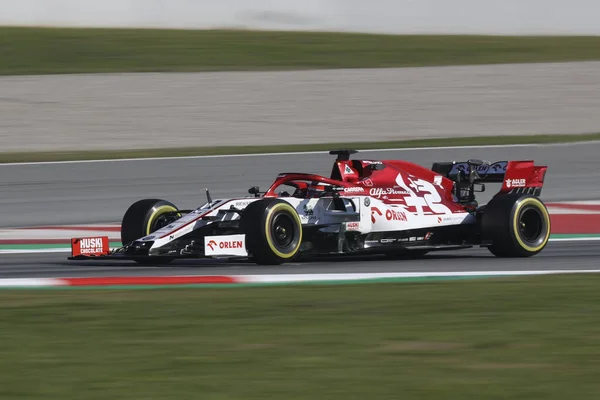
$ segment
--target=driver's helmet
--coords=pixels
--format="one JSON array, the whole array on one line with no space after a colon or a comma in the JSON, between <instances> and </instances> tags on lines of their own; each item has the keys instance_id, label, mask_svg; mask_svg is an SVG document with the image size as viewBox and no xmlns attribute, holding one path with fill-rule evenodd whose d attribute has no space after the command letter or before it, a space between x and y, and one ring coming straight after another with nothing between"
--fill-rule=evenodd
<instances>
[{"instance_id":1,"label":"driver's helmet","mask_svg":"<svg viewBox=\"0 0 600 400\"><path fill-rule=\"evenodd\" d=\"M307 191L307 196L310 197L321 196L325 194L325 190L326 186L331 186L328 184L314 181L308 186Z\"/></svg>"}]
</instances>

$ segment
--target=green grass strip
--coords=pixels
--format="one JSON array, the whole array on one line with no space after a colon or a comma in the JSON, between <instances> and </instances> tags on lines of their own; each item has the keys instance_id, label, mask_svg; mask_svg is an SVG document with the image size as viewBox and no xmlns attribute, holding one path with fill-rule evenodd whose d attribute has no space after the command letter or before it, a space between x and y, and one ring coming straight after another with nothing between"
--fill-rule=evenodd
<instances>
[{"instance_id":1,"label":"green grass strip","mask_svg":"<svg viewBox=\"0 0 600 400\"><path fill-rule=\"evenodd\" d=\"M600 37L528 36L524 37L504 36L436 35L390 35L346 33L251 31L228 30L83 29L77 28L21 28L5 27L0 29L0 75L127 72L219 71L244 70L272 70L342 68L399 67L479 64L600 60Z\"/></svg>"},{"instance_id":2,"label":"green grass strip","mask_svg":"<svg viewBox=\"0 0 600 400\"><path fill-rule=\"evenodd\" d=\"M599 275L525 277L470 281L403 283L379 285L334 285L200 290L182 289L83 291L0 291L0 318L3 322L0 344L1 399L40 398L51 400L125 398L129 400L212 399L386 399L399 395L403 399L596 399L600 393L597 364L600 357L600 303L598 299Z\"/></svg>"},{"instance_id":3,"label":"green grass strip","mask_svg":"<svg viewBox=\"0 0 600 400\"><path fill-rule=\"evenodd\" d=\"M86 160L109 159L178 157L193 156L216 155L251 154L265 153L323 151L340 148L351 148L361 150L393 148L435 147L444 146L478 146L524 144L536 144L569 143L600 140L600 133L584 134L533 135L511 136L488 136L472 137L423 139L371 142L359 142L308 144L275 145L267 146L236 146L171 148L122 150L82 151L15 152L0 153L0 163Z\"/></svg>"}]
</instances>

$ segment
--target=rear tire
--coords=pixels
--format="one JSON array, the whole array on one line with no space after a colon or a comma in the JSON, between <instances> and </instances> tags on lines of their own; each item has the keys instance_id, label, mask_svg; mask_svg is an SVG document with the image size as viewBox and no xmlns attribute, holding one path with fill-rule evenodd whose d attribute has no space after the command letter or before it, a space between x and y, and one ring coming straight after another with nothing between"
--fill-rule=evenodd
<instances>
[{"instance_id":1,"label":"rear tire","mask_svg":"<svg viewBox=\"0 0 600 400\"><path fill-rule=\"evenodd\" d=\"M261 265L278 265L292 260L297 256L302 240L302 224L299 216L293 206L283 200L275 199L263 199L250 204L245 208L240 221L240 227L246 235L246 245L248 250L252 255L255 262Z\"/></svg>"},{"instance_id":2,"label":"rear tire","mask_svg":"<svg viewBox=\"0 0 600 400\"><path fill-rule=\"evenodd\" d=\"M145 199L132 204L126 212L122 220L121 229L121 240L124 245L146 236L172 222L174 218L166 214L179 211L175 205L167 201L158 199ZM174 259L170 257L153 257L151 258L146 258L134 259L138 264L148 265L165 264L170 262ZM177 219L182 215L177 214Z\"/></svg>"},{"instance_id":3,"label":"rear tire","mask_svg":"<svg viewBox=\"0 0 600 400\"><path fill-rule=\"evenodd\" d=\"M492 244L488 248L491 253L498 257L529 257L539 253L548 244L551 228L550 218L547 208L539 198L529 195L513 194L499 196L493 199L486 205L482 218L482 231L484 240L491 240Z\"/></svg>"}]
</instances>

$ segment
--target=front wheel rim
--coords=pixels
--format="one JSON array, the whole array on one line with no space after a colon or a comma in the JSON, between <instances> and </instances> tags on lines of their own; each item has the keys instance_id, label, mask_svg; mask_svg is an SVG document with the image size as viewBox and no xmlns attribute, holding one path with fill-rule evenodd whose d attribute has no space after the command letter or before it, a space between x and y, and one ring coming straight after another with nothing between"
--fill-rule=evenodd
<instances>
[{"instance_id":1,"label":"front wheel rim","mask_svg":"<svg viewBox=\"0 0 600 400\"><path fill-rule=\"evenodd\" d=\"M294 222L290 216L286 214L280 214L275 217L271 225L272 231L273 240L276 247L282 250L286 249L295 242L296 235L296 231Z\"/></svg>"}]
</instances>

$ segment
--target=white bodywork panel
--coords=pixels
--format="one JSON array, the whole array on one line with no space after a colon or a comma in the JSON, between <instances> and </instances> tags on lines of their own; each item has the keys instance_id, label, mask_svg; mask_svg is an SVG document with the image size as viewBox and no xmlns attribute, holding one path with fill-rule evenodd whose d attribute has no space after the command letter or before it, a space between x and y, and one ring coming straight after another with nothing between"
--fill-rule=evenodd
<instances>
[{"instance_id":1,"label":"white bodywork panel","mask_svg":"<svg viewBox=\"0 0 600 400\"><path fill-rule=\"evenodd\" d=\"M345 211L329 209L334 199L330 197L312 198L276 197L293 205L299 215L303 225L330 225L327 231L338 232L340 228L361 233L399 231L414 229L475 223L475 217L466 212L454 213L442 203L432 183L417 179L414 184L419 185L421 196L417 196L411 187L406 186L401 178L396 182L407 192L401 204L392 204L383 202L388 189L376 190L371 189L368 195L341 195L338 200L344 203ZM243 197L239 198L212 201L212 205L206 204L168 225L141 239L141 241L154 241L151 249L160 247L214 221L203 220L202 217L219 217L220 222L239 219L240 214L227 210L231 208L242 210L251 203L263 199L259 197ZM423 191L431 192L422 196Z\"/></svg>"}]
</instances>

